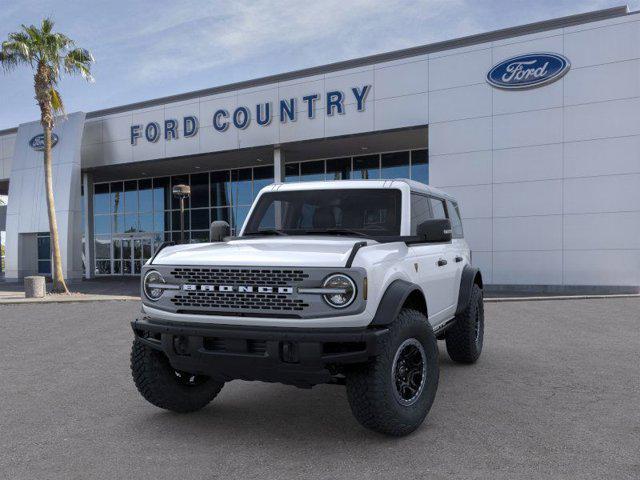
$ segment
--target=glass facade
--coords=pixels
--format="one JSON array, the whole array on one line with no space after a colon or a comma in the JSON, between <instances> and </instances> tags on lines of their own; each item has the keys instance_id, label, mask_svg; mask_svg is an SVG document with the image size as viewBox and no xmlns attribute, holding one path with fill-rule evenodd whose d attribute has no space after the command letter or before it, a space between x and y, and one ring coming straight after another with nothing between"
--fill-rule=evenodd
<instances>
[{"instance_id":1,"label":"glass facade","mask_svg":"<svg viewBox=\"0 0 640 480\"><path fill-rule=\"evenodd\" d=\"M208 241L210 222L222 219L230 224L233 235L242 226L255 196L263 187L273 182L273 165L264 166L100 183L94 184L93 215L95 275L134 275L140 273L141 267L153 254L158 246L165 241L180 241L180 219L179 201L171 195L172 186L184 184L191 186L191 195L185 202L184 224L185 228L185 241L195 243ZM413 150L289 163L285 165L285 181L342 180L351 179L410 178L428 184L429 176L427 150Z\"/></svg>"},{"instance_id":2,"label":"glass facade","mask_svg":"<svg viewBox=\"0 0 640 480\"><path fill-rule=\"evenodd\" d=\"M51 275L52 269L51 270L52 263L51 256L52 258L50 232L42 232L36 234L37 241L38 271L39 274L47 275Z\"/></svg>"}]
</instances>

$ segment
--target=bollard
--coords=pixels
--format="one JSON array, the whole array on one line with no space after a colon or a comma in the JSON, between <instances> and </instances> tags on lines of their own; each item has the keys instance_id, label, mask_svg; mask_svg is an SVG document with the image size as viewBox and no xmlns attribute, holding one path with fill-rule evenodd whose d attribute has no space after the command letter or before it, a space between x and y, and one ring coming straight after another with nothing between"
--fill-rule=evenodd
<instances>
[{"instance_id":1,"label":"bollard","mask_svg":"<svg viewBox=\"0 0 640 480\"><path fill-rule=\"evenodd\" d=\"M41 276L28 276L24 278L25 298L42 298L46 295L45 281L45 277Z\"/></svg>"}]
</instances>

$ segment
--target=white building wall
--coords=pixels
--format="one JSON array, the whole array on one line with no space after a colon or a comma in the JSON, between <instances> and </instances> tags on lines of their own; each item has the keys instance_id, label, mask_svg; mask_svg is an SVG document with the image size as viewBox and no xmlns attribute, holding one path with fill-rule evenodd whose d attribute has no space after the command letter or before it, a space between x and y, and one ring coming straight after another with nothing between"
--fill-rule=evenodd
<instances>
[{"instance_id":1,"label":"white building wall","mask_svg":"<svg viewBox=\"0 0 640 480\"><path fill-rule=\"evenodd\" d=\"M430 55L429 62L429 131L431 183L448 191L460 199L466 234L473 250L474 261L482 270L488 284L639 286L640 279L640 24L636 15L561 29ZM515 55L535 52L563 53L573 65L565 77L549 85L525 91L507 91L494 89L485 82L485 75L492 65Z\"/></svg>"}]
</instances>

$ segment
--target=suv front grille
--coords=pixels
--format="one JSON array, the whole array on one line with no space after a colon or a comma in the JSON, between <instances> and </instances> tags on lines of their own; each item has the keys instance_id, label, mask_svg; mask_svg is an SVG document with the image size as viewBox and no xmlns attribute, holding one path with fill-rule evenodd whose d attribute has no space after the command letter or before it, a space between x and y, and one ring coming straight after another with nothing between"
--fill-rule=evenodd
<instances>
[{"instance_id":1,"label":"suv front grille","mask_svg":"<svg viewBox=\"0 0 640 480\"><path fill-rule=\"evenodd\" d=\"M260 269L218 268L196 267L176 267L169 273L175 278L181 280L186 283L199 283L219 285L220 284L228 285L247 284L259 286L263 285L278 286L283 286L291 284L293 282L300 282L310 277L303 270L283 269Z\"/></svg>"},{"instance_id":2,"label":"suv front grille","mask_svg":"<svg viewBox=\"0 0 640 480\"><path fill-rule=\"evenodd\" d=\"M290 298L286 295L274 293L247 293L225 292L186 291L175 295L171 300L176 307L183 308L200 308L212 310L230 310L287 311L301 311L310 305L300 299Z\"/></svg>"}]
</instances>

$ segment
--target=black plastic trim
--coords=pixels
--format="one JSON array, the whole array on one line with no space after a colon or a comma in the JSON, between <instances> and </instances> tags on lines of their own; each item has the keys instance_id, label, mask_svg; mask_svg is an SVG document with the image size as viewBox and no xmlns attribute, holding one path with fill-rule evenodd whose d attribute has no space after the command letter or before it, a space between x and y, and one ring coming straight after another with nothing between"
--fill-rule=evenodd
<instances>
[{"instance_id":1,"label":"black plastic trim","mask_svg":"<svg viewBox=\"0 0 640 480\"><path fill-rule=\"evenodd\" d=\"M418 285L400 279L392 282L385 292L379 304L375 315L370 325L375 326L384 326L388 325L394 321L400 312L406 300L412 292L418 291L424 297L422 290Z\"/></svg>"},{"instance_id":2,"label":"black plastic trim","mask_svg":"<svg viewBox=\"0 0 640 480\"><path fill-rule=\"evenodd\" d=\"M356 242L353 246L350 254L345 265L345 268L351 268L356 255L360 249L367 246L368 245L366 241L362 241L360 242Z\"/></svg>"},{"instance_id":3,"label":"black plastic trim","mask_svg":"<svg viewBox=\"0 0 640 480\"><path fill-rule=\"evenodd\" d=\"M462 313L466 308L470 300L471 290L477 276L479 276L479 282L482 289L482 277L479 268L468 265L465 265L462 273L459 294L458 303L456 311L456 315Z\"/></svg>"}]
</instances>

